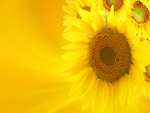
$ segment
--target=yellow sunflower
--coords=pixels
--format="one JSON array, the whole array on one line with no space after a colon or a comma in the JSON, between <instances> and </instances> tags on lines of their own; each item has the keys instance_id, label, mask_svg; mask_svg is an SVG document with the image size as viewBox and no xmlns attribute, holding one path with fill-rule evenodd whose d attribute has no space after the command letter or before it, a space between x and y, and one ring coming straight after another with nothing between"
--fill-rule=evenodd
<instances>
[{"instance_id":1,"label":"yellow sunflower","mask_svg":"<svg viewBox=\"0 0 150 113\"><path fill-rule=\"evenodd\" d=\"M128 12L126 11L131 5L131 1L133 0L99 0L99 3L103 4L98 6L99 8L100 6L102 7L98 9L105 9L105 10L107 13L107 15L110 11L112 5L114 5L114 10L117 17L126 17Z\"/></svg>"},{"instance_id":2,"label":"yellow sunflower","mask_svg":"<svg viewBox=\"0 0 150 113\"><path fill-rule=\"evenodd\" d=\"M134 33L134 34L138 39L142 41L149 42L150 38L150 23L149 19L150 11L150 1L148 0L133 0L131 3L130 7L126 10L123 11L129 12L128 13L128 17L127 17L129 22L128 23L129 27L128 25L128 30L129 30Z\"/></svg>"},{"instance_id":3,"label":"yellow sunflower","mask_svg":"<svg viewBox=\"0 0 150 113\"><path fill-rule=\"evenodd\" d=\"M137 43L139 44L134 47L139 50L139 51L138 55L137 53L133 54L133 60L135 61L135 65L131 66L131 67L133 71L131 73L135 76L131 76L137 88L137 92L138 91L140 95L138 96L143 95L150 98L150 87L149 89L150 85L150 47L146 45L148 44L140 42L139 42ZM141 47L141 48L139 47L140 45ZM148 60L145 60L146 59Z\"/></svg>"},{"instance_id":4,"label":"yellow sunflower","mask_svg":"<svg viewBox=\"0 0 150 113\"><path fill-rule=\"evenodd\" d=\"M83 112L92 102L92 108L94 113L109 112L107 113L116 112L125 112L123 106L133 105L136 99L136 95L134 92L133 82L130 76L134 76L134 71L132 67L135 67L137 63L141 63L135 60L134 56L137 54L141 55L142 54L140 50L143 50L145 46L143 48L138 44L138 40L133 37L132 33L128 33L126 29L126 21L123 19L119 19L114 16L114 6L113 6L107 18L105 18L105 23L100 12L96 19L92 19L90 14L85 16L82 12L81 17L89 19L89 23L93 22L92 24L88 24L83 20L74 20L75 25L80 31L71 31L63 34L63 37L67 40L72 43L63 47L63 49L68 50L68 51L62 55L62 58L67 61L65 65L62 70L63 72L68 74L69 81L75 82L70 91L70 95L79 96L83 96L83 102L82 106ZM149 58L142 57L145 62L149 62ZM141 108L137 113L142 112ZM148 106L146 112L148 112ZM130 106L130 110L132 111Z\"/></svg>"},{"instance_id":5,"label":"yellow sunflower","mask_svg":"<svg viewBox=\"0 0 150 113\"><path fill-rule=\"evenodd\" d=\"M64 31L77 30L76 27L75 27L71 24L75 24L73 23L72 22L72 21L78 19L79 19L80 21L81 17L79 13L79 10L81 10L81 11L86 13L87 15L93 10L95 10L98 5L101 5L101 3L97 3L97 0L67 0L67 2L68 6L63 6L64 11L68 14L67 15L63 17L65 18L64 25L67 26L66 30ZM83 20L83 17L82 18Z\"/></svg>"},{"instance_id":6,"label":"yellow sunflower","mask_svg":"<svg viewBox=\"0 0 150 113\"><path fill-rule=\"evenodd\" d=\"M87 96L77 97L72 96L73 92L69 90L73 83L68 82L67 80L69 72L63 76L61 76L60 69L65 62L61 58L60 60L60 56L64 51L60 47L66 43L61 37L61 35L63 28L61 24L63 13L61 7L63 3L64 5L64 0L56 0L52 1L46 0L1 0L0 9L1 18L0 19L1 30L0 37L0 76L0 113L93 113L94 108L88 107L93 105L93 103L87 99L92 99ZM146 113L149 109L149 101L142 97L137 100L135 95L133 91L130 95L127 101L129 106L117 107L117 101L114 105L115 105L115 112L138 113ZM72 44L65 47L63 49L74 49L78 48L83 47L83 43L79 41L79 44L72 43ZM85 27L90 17L85 23L81 22L81 30L78 30L84 32L86 36L92 36L93 32L88 32L89 28L87 31L88 26L83 31L82 25ZM98 19L97 20L96 20L98 24L92 24L91 28L94 32L98 31L100 26L99 22L103 22L103 26L104 22ZM92 89L83 94L90 94L92 97L91 92L98 92L97 88L91 83ZM116 89L114 90L113 84L107 83L112 86L112 90L107 90L110 91L113 95ZM127 81L131 85L128 92L132 92L132 82ZM69 77L71 81L77 79L76 76ZM108 105L108 108L114 109L113 106ZM85 43L85 48L90 47ZM105 90L103 86L98 88ZM70 97L68 97L68 91L70 91ZM92 78L97 80L97 78L94 78L95 74ZM95 93L97 95L96 99L100 97ZM98 81L94 84L100 83ZM105 91L99 90L103 93ZM112 103L113 99L109 101ZM83 107L82 106L83 101L84 102ZM99 110L94 112L99 112ZM102 82L106 83L105 81Z\"/></svg>"}]
</instances>

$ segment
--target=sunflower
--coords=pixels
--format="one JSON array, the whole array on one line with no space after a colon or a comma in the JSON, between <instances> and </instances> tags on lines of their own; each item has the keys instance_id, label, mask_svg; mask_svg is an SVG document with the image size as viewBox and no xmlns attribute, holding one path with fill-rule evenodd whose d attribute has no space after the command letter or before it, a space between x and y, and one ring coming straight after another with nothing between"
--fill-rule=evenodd
<instances>
[{"instance_id":1,"label":"sunflower","mask_svg":"<svg viewBox=\"0 0 150 113\"><path fill-rule=\"evenodd\" d=\"M75 25L80 31L71 31L63 34L63 37L67 40L72 43L63 47L63 49L68 50L68 51L62 55L62 58L68 62L65 65L62 70L63 72L68 74L69 82L75 82L70 91L70 95L83 96L83 112L88 106L92 101L93 113L105 112L107 111L109 113L113 111L116 112L120 112L121 108L125 106L135 99L136 95L134 93L133 80L132 82L131 76L134 76L134 72L133 67L137 66L137 63L142 63L135 60L135 54L141 56L141 51L145 46L141 47L139 44L139 40L133 37L132 33L128 33L126 29L126 21L123 19L118 19L114 14L114 6L112 6L110 13L105 19L105 23L103 20L104 16L99 13L96 19L91 20L89 23L93 22L92 24L88 24L82 20L76 20ZM90 15L86 15L82 14L81 17L86 18L90 20L91 19ZM146 56L145 60L143 56L144 62L149 62L149 58ZM145 55L150 54L148 53L145 52ZM141 72L143 70L139 69ZM142 111L137 111L140 112Z\"/></svg>"},{"instance_id":2,"label":"sunflower","mask_svg":"<svg viewBox=\"0 0 150 113\"><path fill-rule=\"evenodd\" d=\"M72 22L72 21L78 19L79 19L80 21L81 17L79 13L79 10L83 12L87 15L93 10L95 10L97 7L98 5L100 8L101 2L97 2L97 0L67 0L67 2L68 6L63 6L64 11L68 14L67 15L63 17L65 18L64 25L67 26L66 30L64 31L77 30L75 26L74 28L72 24L75 24L73 23ZM83 16L82 19L84 18Z\"/></svg>"},{"instance_id":3,"label":"sunflower","mask_svg":"<svg viewBox=\"0 0 150 113\"><path fill-rule=\"evenodd\" d=\"M0 61L0 91L1 89L0 98L0 113L93 113L92 108L88 106L93 105L88 96L95 97L94 103L97 98L100 98L98 91L94 84L100 83L95 75L93 77L97 82L91 83L91 88L89 87L87 91L80 97L76 97L72 96L73 92L69 89L72 85L72 81L68 83L67 78L71 81L79 80L78 75L70 77L66 76L70 74L70 72L68 72L62 76L60 74L60 69L65 62L60 59L60 55L65 51L60 49L60 45L61 46L66 43L61 37L61 33L63 29L61 25L62 18L62 14L61 7L64 1L57 0L53 1L43 0L13 0L1 0L0 14L1 14L0 22L1 26L1 31L0 46L1 50ZM115 112L145 113L149 111L149 101L140 96L140 99L135 99L136 95L131 91L135 91L132 88L133 86L129 79L128 92L132 92L127 96L130 97L127 101L129 106L125 106L120 110L119 105L117 108L117 101L115 104ZM92 27L87 30L88 24L84 31L82 26L86 26L88 20L92 21L90 17L85 23L81 22L81 28L79 31L83 30L86 34L85 40L90 40L93 35L92 34L97 31L100 25L99 22L104 22L98 19L97 22L99 24L92 24ZM78 38L77 37L71 40L75 42L67 46L63 47L65 49L69 49L74 50L77 48L88 48L89 46ZM106 83L105 81L101 81L102 85L99 89L103 88L102 93L105 90L103 82L108 85L112 87L111 91L106 93L110 93L114 94L114 88L112 83ZM111 103L113 102L113 98L111 98L108 108L114 109ZM149 71L144 70L144 73L149 75ZM68 91L70 91L70 97L68 97ZM82 101L84 102L83 107L82 106ZM76 40L79 40L77 45ZM92 96L91 92L95 93ZM89 31L93 29L93 32L92 32ZM99 112L99 110L94 112ZM96 97L94 95L98 95Z\"/></svg>"},{"instance_id":4,"label":"sunflower","mask_svg":"<svg viewBox=\"0 0 150 113\"><path fill-rule=\"evenodd\" d=\"M150 37L149 39L150 35L149 31L150 29L150 23L149 19L150 11L150 1L148 0L133 0L131 3L130 7L126 10L126 9L123 11L127 10L125 11L128 12L128 17L127 17L129 22L127 23L129 24L128 29L129 30L134 33L134 34L139 40L144 41L149 43Z\"/></svg>"},{"instance_id":5,"label":"sunflower","mask_svg":"<svg viewBox=\"0 0 150 113\"><path fill-rule=\"evenodd\" d=\"M100 5L98 6L100 10L101 9L106 9L105 10L107 13L107 15L110 11L112 5L114 5L114 10L117 17L126 17L128 12L126 11L131 5L131 0L100 0L98 1L103 3L101 3L102 5L103 6ZM102 7L100 8L100 7L100 6Z\"/></svg>"},{"instance_id":6,"label":"sunflower","mask_svg":"<svg viewBox=\"0 0 150 113\"><path fill-rule=\"evenodd\" d=\"M137 89L139 96L143 95L150 98L150 88L149 90L150 84L150 49L149 45L148 47L146 43L138 42L138 45L140 46L136 46L134 47L138 49L140 54L136 54L136 52L133 56L134 58L133 60L135 61L135 65L131 67L134 70L131 73L135 76L131 76L137 88ZM141 48L138 47L141 46ZM146 59L148 60L145 60Z\"/></svg>"}]
</instances>

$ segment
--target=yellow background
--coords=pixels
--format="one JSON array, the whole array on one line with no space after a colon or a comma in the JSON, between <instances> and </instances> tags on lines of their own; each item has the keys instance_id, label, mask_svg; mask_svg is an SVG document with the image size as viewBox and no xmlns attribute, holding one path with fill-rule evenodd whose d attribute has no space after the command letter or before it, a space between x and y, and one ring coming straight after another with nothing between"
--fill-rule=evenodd
<instances>
[{"instance_id":1,"label":"yellow background","mask_svg":"<svg viewBox=\"0 0 150 113\"><path fill-rule=\"evenodd\" d=\"M60 58L60 56L63 52L60 47L64 45L66 42L61 36L64 29L62 25L63 17L64 13L61 6L65 4L65 0L1 0L0 3L0 113L42 113L47 112L55 106L59 104L60 100L62 102L66 99L65 97L68 87L67 83L61 83L65 81L65 80L60 74L59 70L64 62Z\"/></svg>"}]
</instances>

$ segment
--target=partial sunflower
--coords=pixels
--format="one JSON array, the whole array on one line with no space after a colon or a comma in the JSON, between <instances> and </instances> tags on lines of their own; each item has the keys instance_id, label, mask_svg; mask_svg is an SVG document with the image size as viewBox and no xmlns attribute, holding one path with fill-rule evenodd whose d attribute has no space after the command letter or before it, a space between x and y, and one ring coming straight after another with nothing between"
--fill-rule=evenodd
<instances>
[{"instance_id":1,"label":"partial sunflower","mask_svg":"<svg viewBox=\"0 0 150 113\"><path fill-rule=\"evenodd\" d=\"M67 26L66 30L64 31L76 30L76 26L75 28L74 25L71 24L73 24L72 21L72 20L81 19L81 18L84 19L80 16L79 11L79 10L83 10L81 11L86 13L86 15L90 14L91 10L94 10L97 6L97 5L101 5L101 3L96 4L98 3L96 2L99 0L66 0L68 5L67 6L63 6L64 11L68 14L67 15L63 17L65 18L64 25ZM91 8L94 7L93 9Z\"/></svg>"},{"instance_id":2,"label":"partial sunflower","mask_svg":"<svg viewBox=\"0 0 150 113\"><path fill-rule=\"evenodd\" d=\"M130 7L131 3L131 0L99 0L99 2L102 2L103 6L101 8L106 10L107 13L109 13L111 8L111 6L115 5L114 6L114 10L117 17L126 17L126 16L128 12L126 10Z\"/></svg>"},{"instance_id":3,"label":"partial sunflower","mask_svg":"<svg viewBox=\"0 0 150 113\"><path fill-rule=\"evenodd\" d=\"M114 6L112 6L110 13L104 22L101 14L98 14L97 18L92 20L94 24L88 24L82 20L74 20L76 27L81 31L74 31L68 32L63 34L63 37L67 40L72 43L63 47L63 49L68 50L68 51L62 55L62 58L67 61L63 69L62 68L63 73L67 73L69 80L75 82L70 91L70 95L83 96L83 112L92 102L92 108L94 113L101 113L105 112L110 113L116 112L120 113L123 109L123 107L131 104L134 105L134 100L136 100L136 96L134 92L133 82L130 76L134 76L132 67L136 65L136 63L141 63L134 60L134 55L137 54L141 55L140 51L134 47L138 44L134 41L137 40L131 34L127 34L126 29L126 23L123 19L119 19L114 16ZM81 17L91 19L90 14L85 17L84 13ZM135 113L142 113L141 109ZM138 45L138 49L143 49L142 48ZM145 61L148 61L150 59L145 58ZM148 107L145 111L149 111Z\"/></svg>"},{"instance_id":4,"label":"partial sunflower","mask_svg":"<svg viewBox=\"0 0 150 113\"><path fill-rule=\"evenodd\" d=\"M134 70L130 73L135 76L131 76L136 86L139 96L142 96L143 95L150 98L150 46L147 45L147 44L140 41L138 41L137 46L136 44L134 48L138 50L136 51L139 51L139 53L135 53L134 51L133 57L133 61L135 62L134 64L136 65L131 66L131 69Z\"/></svg>"},{"instance_id":5,"label":"partial sunflower","mask_svg":"<svg viewBox=\"0 0 150 113\"><path fill-rule=\"evenodd\" d=\"M133 0L131 3L130 8L126 9L128 10L125 9L124 11L128 12L128 22L129 20L128 25L129 25L128 28L131 32L133 32L136 37L140 40L142 41L149 42L150 40L150 23L149 19L150 13L150 1L148 0Z\"/></svg>"},{"instance_id":6,"label":"partial sunflower","mask_svg":"<svg viewBox=\"0 0 150 113\"><path fill-rule=\"evenodd\" d=\"M150 110L149 105L150 107L150 103L149 99L147 99L143 96L139 98L131 101L133 102L129 105L127 106L122 107L124 108L123 109L122 113L149 113L149 108Z\"/></svg>"}]
</instances>

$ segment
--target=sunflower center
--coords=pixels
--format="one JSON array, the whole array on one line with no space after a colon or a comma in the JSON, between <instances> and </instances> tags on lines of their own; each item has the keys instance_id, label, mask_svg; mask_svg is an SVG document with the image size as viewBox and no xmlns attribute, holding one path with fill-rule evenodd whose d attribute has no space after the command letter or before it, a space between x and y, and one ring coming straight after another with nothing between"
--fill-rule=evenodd
<instances>
[{"instance_id":1,"label":"sunflower center","mask_svg":"<svg viewBox=\"0 0 150 113\"><path fill-rule=\"evenodd\" d=\"M103 0L103 4L106 9L110 11L112 5L114 5L114 9L115 11L121 8L123 4L123 0Z\"/></svg>"},{"instance_id":2,"label":"sunflower center","mask_svg":"<svg viewBox=\"0 0 150 113\"><path fill-rule=\"evenodd\" d=\"M150 82L150 65L149 65L144 68L146 68L146 72L144 73L145 75L145 80L148 82Z\"/></svg>"},{"instance_id":3,"label":"sunflower center","mask_svg":"<svg viewBox=\"0 0 150 113\"><path fill-rule=\"evenodd\" d=\"M113 48L109 47L105 47L101 49L100 52L100 59L102 59L102 60L106 65L110 65L114 64L116 55L115 54Z\"/></svg>"},{"instance_id":4,"label":"sunflower center","mask_svg":"<svg viewBox=\"0 0 150 113\"><path fill-rule=\"evenodd\" d=\"M136 1L134 5L134 7L132 11L133 11L133 18L136 22L141 23L146 23L149 19L149 11L146 7L146 6L141 3L140 1Z\"/></svg>"},{"instance_id":5,"label":"sunflower center","mask_svg":"<svg viewBox=\"0 0 150 113\"><path fill-rule=\"evenodd\" d=\"M147 73L150 78L150 66L147 66Z\"/></svg>"},{"instance_id":6,"label":"sunflower center","mask_svg":"<svg viewBox=\"0 0 150 113\"><path fill-rule=\"evenodd\" d=\"M114 5L115 4L115 0L106 0L107 4L110 6Z\"/></svg>"},{"instance_id":7,"label":"sunflower center","mask_svg":"<svg viewBox=\"0 0 150 113\"><path fill-rule=\"evenodd\" d=\"M119 33L116 29L104 28L93 38L90 45L89 54L90 64L93 69L99 77L105 80L110 81L114 81L118 79L122 76L129 71L130 66L131 62L131 56L130 47L125 36L124 35Z\"/></svg>"}]
</instances>

